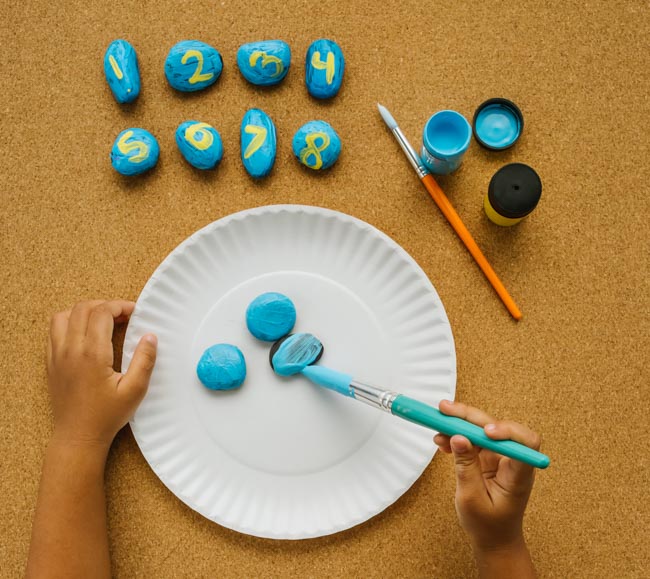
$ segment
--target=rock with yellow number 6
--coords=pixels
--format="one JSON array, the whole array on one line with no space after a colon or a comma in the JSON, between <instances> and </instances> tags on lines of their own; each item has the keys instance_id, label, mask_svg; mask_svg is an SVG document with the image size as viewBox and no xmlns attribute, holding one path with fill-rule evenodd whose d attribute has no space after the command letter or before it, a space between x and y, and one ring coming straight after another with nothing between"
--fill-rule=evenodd
<instances>
[{"instance_id":1,"label":"rock with yellow number 6","mask_svg":"<svg viewBox=\"0 0 650 579\"><path fill-rule=\"evenodd\" d=\"M247 81L255 85L264 86L276 85L284 79L289 70L291 58L291 51L289 46L286 42L279 40L270 40L250 43L242 45L237 51L237 63L241 73Z\"/></svg>"},{"instance_id":2,"label":"rock with yellow number 6","mask_svg":"<svg viewBox=\"0 0 650 579\"><path fill-rule=\"evenodd\" d=\"M320 99L327 99L336 95L340 89L344 72L344 57L341 49L334 41L327 39L318 39L311 44L307 52L305 67L305 80L308 91L314 97Z\"/></svg>"},{"instance_id":3,"label":"rock with yellow number 6","mask_svg":"<svg viewBox=\"0 0 650 579\"><path fill-rule=\"evenodd\" d=\"M175 138L179 149L184 158L194 167L198 169L205 170L213 169L218 165L222 158L223 154L223 147L220 135L216 129L207 123L191 120L181 123L176 131Z\"/></svg>"},{"instance_id":4,"label":"rock with yellow number 6","mask_svg":"<svg viewBox=\"0 0 650 579\"><path fill-rule=\"evenodd\" d=\"M316 120L307 123L300 128L293 137L292 145L293 151L298 160L305 166L314 170L322 170L331 167L338 159L341 149L341 141L338 135L331 125L324 121Z\"/></svg>"},{"instance_id":5,"label":"rock with yellow number 6","mask_svg":"<svg viewBox=\"0 0 650 579\"><path fill-rule=\"evenodd\" d=\"M121 132L116 139L113 145L110 155L112 165L117 172L127 176L138 175L147 171L155 166L158 160L160 151L158 143L154 136L149 132L140 128L130 128Z\"/></svg>"}]
</instances>

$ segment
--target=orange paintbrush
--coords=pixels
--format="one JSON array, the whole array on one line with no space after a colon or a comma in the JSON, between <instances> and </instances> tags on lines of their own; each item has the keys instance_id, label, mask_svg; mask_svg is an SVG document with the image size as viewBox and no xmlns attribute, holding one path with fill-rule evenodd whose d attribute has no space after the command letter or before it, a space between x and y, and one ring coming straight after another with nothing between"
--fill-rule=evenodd
<instances>
[{"instance_id":1,"label":"orange paintbrush","mask_svg":"<svg viewBox=\"0 0 650 579\"><path fill-rule=\"evenodd\" d=\"M392 116L386 108L378 104L379 111L383 119L394 135L425 187L448 221L465 245L515 320L521 319L522 315L515 303L479 248L446 196L433 177L423 165L417 153L410 144Z\"/></svg>"}]
</instances>

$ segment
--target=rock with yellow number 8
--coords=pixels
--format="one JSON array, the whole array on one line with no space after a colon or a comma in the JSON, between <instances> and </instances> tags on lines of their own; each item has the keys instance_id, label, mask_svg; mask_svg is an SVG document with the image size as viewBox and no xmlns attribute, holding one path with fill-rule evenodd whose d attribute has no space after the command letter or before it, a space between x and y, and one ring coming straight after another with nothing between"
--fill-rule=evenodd
<instances>
[{"instance_id":1,"label":"rock with yellow number 8","mask_svg":"<svg viewBox=\"0 0 650 579\"><path fill-rule=\"evenodd\" d=\"M270 40L250 43L242 45L237 51L237 63L241 73L247 81L255 85L264 86L276 85L284 79L289 70L291 58L291 51L289 46L286 42L279 40Z\"/></svg>"},{"instance_id":2,"label":"rock with yellow number 8","mask_svg":"<svg viewBox=\"0 0 650 579\"><path fill-rule=\"evenodd\" d=\"M292 143L293 152L299 161L308 168L315 170L321 170L329 168L335 163L339 156L341 149L341 141L338 135L331 125L322 120L315 120L307 123L300 128L294 136Z\"/></svg>"},{"instance_id":3,"label":"rock with yellow number 8","mask_svg":"<svg viewBox=\"0 0 650 579\"><path fill-rule=\"evenodd\" d=\"M341 49L334 41L327 39L318 39L311 44L306 54L305 82L309 92L314 98L325 99L335 96L338 92L342 82L344 70L344 57Z\"/></svg>"}]
</instances>

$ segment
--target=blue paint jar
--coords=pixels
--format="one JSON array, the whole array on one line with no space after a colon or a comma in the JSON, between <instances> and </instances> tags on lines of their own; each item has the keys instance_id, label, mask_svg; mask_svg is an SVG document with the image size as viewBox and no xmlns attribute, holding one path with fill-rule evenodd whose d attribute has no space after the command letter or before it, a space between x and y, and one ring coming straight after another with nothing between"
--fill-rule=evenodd
<instances>
[{"instance_id":1,"label":"blue paint jar","mask_svg":"<svg viewBox=\"0 0 650 579\"><path fill-rule=\"evenodd\" d=\"M428 120L424 128L423 143L421 154L422 161L430 172L436 174L448 174L458 169L465 153L469 146L472 134L471 124L460 113L450 110L444 110L436 113Z\"/></svg>"}]
</instances>

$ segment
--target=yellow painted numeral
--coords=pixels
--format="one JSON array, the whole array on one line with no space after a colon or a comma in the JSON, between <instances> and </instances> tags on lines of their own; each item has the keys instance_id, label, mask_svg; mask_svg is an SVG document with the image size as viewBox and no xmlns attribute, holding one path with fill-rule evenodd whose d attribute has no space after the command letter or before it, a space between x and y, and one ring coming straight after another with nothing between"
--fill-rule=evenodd
<instances>
[{"instance_id":1,"label":"yellow painted numeral","mask_svg":"<svg viewBox=\"0 0 650 579\"><path fill-rule=\"evenodd\" d=\"M320 153L326 150L330 143L330 138L326 133L320 132L316 132L306 136L305 141L306 139L307 146L303 148L300 154L300 159L302 163L316 170L322 168L323 162ZM311 155L314 159L314 164L309 164L308 160ZM321 143L320 146L316 145L316 139L321 139Z\"/></svg>"},{"instance_id":2,"label":"yellow painted numeral","mask_svg":"<svg viewBox=\"0 0 650 579\"><path fill-rule=\"evenodd\" d=\"M181 60L181 64L186 64L189 59L194 58L197 60L197 66L193 74L187 81L192 84L209 80L214 76L213 73L202 73L204 58L203 54L200 51L191 49L185 52Z\"/></svg>"},{"instance_id":3,"label":"yellow painted numeral","mask_svg":"<svg viewBox=\"0 0 650 579\"><path fill-rule=\"evenodd\" d=\"M333 52L328 52L327 56L327 60L325 62L321 60L319 51L315 51L312 56L311 63L314 68L318 70L326 70L326 80L327 84L331 84L333 80L335 72L335 58Z\"/></svg>"},{"instance_id":4,"label":"yellow painted numeral","mask_svg":"<svg viewBox=\"0 0 650 579\"><path fill-rule=\"evenodd\" d=\"M199 122L188 127L185 132L185 139L198 150L206 150L213 144L214 138L212 132L206 129L211 129L210 124Z\"/></svg>"},{"instance_id":5,"label":"yellow painted numeral","mask_svg":"<svg viewBox=\"0 0 650 579\"><path fill-rule=\"evenodd\" d=\"M246 148L244 154L245 159L249 158L262 146L266 139L267 135L267 129L264 127L253 125L246 125L245 130L244 128L245 133L255 135Z\"/></svg>"},{"instance_id":6,"label":"yellow painted numeral","mask_svg":"<svg viewBox=\"0 0 650 579\"><path fill-rule=\"evenodd\" d=\"M130 142L126 142L134 135L133 131L126 131L120 138L117 143L118 149L122 154L127 155L133 151L138 151L135 155L128 157L128 161L134 163L139 163L147 159L149 152L149 148L147 144L142 141L136 140Z\"/></svg>"},{"instance_id":7,"label":"yellow painted numeral","mask_svg":"<svg viewBox=\"0 0 650 579\"><path fill-rule=\"evenodd\" d=\"M109 62L118 80L120 80L123 78L123 74L119 67L117 62L113 55L109 55Z\"/></svg>"},{"instance_id":8,"label":"yellow painted numeral","mask_svg":"<svg viewBox=\"0 0 650 579\"><path fill-rule=\"evenodd\" d=\"M258 60L261 58L261 65L263 69L269 64L276 64L276 71L270 76L275 77L280 75L284 70L284 66L281 59L273 55L269 55L263 51L254 51L251 55L249 59L249 63L251 67L255 67Z\"/></svg>"}]
</instances>

